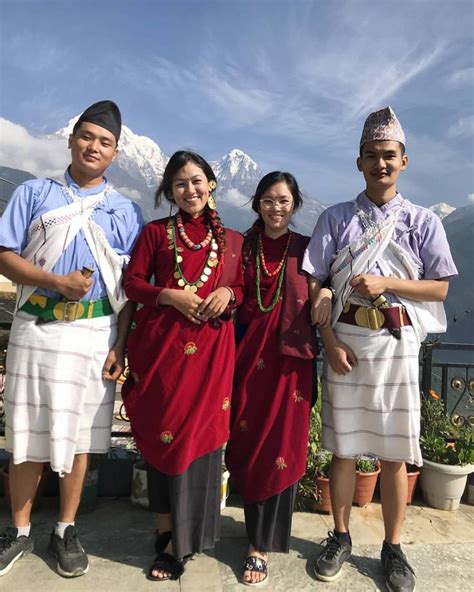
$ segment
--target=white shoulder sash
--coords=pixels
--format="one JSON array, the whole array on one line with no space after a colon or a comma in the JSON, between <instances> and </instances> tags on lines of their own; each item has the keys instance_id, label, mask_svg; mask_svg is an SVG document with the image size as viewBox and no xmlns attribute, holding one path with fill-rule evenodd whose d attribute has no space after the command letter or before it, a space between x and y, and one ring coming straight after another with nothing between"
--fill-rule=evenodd
<instances>
[{"instance_id":1,"label":"white shoulder sash","mask_svg":"<svg viewBox=\"0 0 474 592\"><path fill-rule=\"evenodd\" d=\"M112 308L117 315L127 301L122 284L123 271L129 260L129 255L118 255L111 246L106 237L102 228L92 220L92 214L97 205L105 199L110 188L107 184L105 190L97 194L83 198L77 198L70 188L59 181L74 202L51 211L32 222L28 233L29 241L22 254L24 258L47 271L52 269L62 253L81 229L83 230L86 240L103 279ZM21 307L35 290L37 286L19 286L17 297L17 308Z\"/></svg>"},{"instance_id":2,"label":"white shoulder sash","mask_svg":"<svg viewBox=\"0 0 474 592\"><path fill-rule=\"evenodd\" d=\"M63 253L77 234L90 218L94 209L105 197L105 190L100 193L77 200L72 203L50 211L36 219L32 222L28 230L28 243L21 254L23 258L46 271L51 271ZM37 286L19 285L17 292L17 310L24 304L37 288Z\"/></svg>"}]
</instances>

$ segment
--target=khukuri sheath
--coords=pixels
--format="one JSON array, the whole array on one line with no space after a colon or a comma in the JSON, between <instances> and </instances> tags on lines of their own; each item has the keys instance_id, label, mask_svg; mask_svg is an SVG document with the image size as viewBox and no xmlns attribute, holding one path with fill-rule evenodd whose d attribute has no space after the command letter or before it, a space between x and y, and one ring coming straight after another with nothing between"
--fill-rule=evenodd
<instances>
[{"instance_id":1,"label":"khukuri sheath","mask_svg":"<svg viewBox=\"0 0 474 592\"><path fill-rule=\"evenodd\" d=\"M205 494L195 497L185 484L198 485L184 474L193 462L203 461L223 445L228 438L235 349L233 323L229 316L196 325L171 306L157 306L156 301L162 288L178 289L175 273L175 255L166 230L167 218L147 224L132 254L125 285L128 297L145 305L136 313L136 327L130 335L128 344L130 373L122 392L136 442L145 459L163 475L174 476L168 482L168 495L179 496L173 500L173 508L197 518L194 533L184 530L173 531L173 544L179 554L197 553L214 544L204 533L209 531L209 522L214 523L219 514L219 498L213 499L210 510L204 507L211 501L205 496L214 486L214 470L209 470L207 479L199 485ZM242 276L241 257L242 237L233 231L226 230L226 249L223 261L211 269L208 280L197 290L197 295L204 298L217 287L225 285L233 288L237 301L241 299ZM181 268L188 281L199 279L207 260L207 249L191 251L177 235L176 241L182 257ZM194 219L181 212L186 234L195 244L205 239L207 230L202 217ZM175 476L181 477L182 488L174 489ZM149 283L154 275L154 285Z\"/></svg>"},{"instance_id":2,"label":"khukuri sheath","mask_svg":"<svg viewBox=\"0 0 474 592\"><path fill-rule=\"evenodd\" d=\"M226 463L246 505L265 500L282 492L295 483L305 472L307 442L313 382L313 361L316 352L314 343L309 347L304 338L310 326L307 283L305 274L300 275L300 264L308 238L293 233L288 255L288 259L281 299L271 312L262 313L257 304L255 281L256 274L255 257L250 257L245 270L245 302L239 313L239 322L247 326L246 332L238 347L236 363L230 440L226 450ZM274 240L263 236L263 245L267 267L270 272L275 270L284 252L288 234ZM266 277L261 273L262 300L265 307L270 304L275 293L278 276ZM290 320L287 327L283 330L283 319ZM288 306L295 306L292 312L288 312ZM295 344L299 339L301 343L298 350ZM295 294L295 284L301 286Z\"/></svg>"}]
</instances>

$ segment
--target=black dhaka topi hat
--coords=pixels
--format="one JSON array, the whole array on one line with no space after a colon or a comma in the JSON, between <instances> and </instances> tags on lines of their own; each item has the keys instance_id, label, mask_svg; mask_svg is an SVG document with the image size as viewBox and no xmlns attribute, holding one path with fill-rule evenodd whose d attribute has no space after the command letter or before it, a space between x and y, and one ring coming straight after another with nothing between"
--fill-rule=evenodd
<instances>
[{"instance_id":1,"label":"black dhaka topi hat","mask_svg":"<svg viewBox=\"0 0 474 592\"><path fill-rule=\"evenodd\" d=\"M120 110L114 101L104 100L95 103L88 107L82 114L77 121L74 127L74 131L79 127L81 123L86 122L97 125L111 132L118 142L120 136L122 123Z\"/></svg>"}]
</instances>

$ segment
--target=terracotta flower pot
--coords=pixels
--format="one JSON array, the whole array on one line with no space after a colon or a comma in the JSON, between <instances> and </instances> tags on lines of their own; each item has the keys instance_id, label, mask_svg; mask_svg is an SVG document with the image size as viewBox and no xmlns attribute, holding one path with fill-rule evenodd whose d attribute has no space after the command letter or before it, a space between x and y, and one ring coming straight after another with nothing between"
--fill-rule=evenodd
<instances>
[{"instance_id":1,"label":"terracotta flower pot","mask_svg":"<svg viewBox=\"0 0 474 592\"><path fill-rule=\"evenodd\" d=\"M329 487L329 478L317 475L315 477L320 501L313 504L313 511L331 514L332 510Z\"/></svg>"},{"instance_id":2,"label":"terracotta flower pot","mask_svg":"<svg viewBox=\"0 0 474 592\"><path fill-rule=\"evenodd\" d=\"M420 475L420 471L417 467L413 466L407 472L408 481L407 498L407 505L411 505L416 487L419 475Z\"/></svg>"},{"instance_id":3,"label":"terracotta flower pot","mask_svg":"<svg viewBox=\"0 0 474 592\"><path fill-rule=\"evenodd\" d=\"M377 471L369 473L356 471L356 482L353 499L353 504L357 505L361 507L366 505L372 501L379 473L380 473L380 466Z\"/></svg>"}]
</instances>

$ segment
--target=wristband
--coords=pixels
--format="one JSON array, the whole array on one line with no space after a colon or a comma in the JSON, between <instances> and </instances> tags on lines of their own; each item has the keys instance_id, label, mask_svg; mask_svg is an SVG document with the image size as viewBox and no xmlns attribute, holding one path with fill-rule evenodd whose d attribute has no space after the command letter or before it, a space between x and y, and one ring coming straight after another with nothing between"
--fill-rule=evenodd
<instances>
[{"instance_id":1,"label":"wristband","mask_svg":"<svg viewBox=\"0 0 474 592\"><path fill-rule=\"evenodd\" d=\"M235 295L233 289L228 286L222 286L230 292L231 296L231 298L229 302L230 303L232 304L235 303Z\"/></svg>"}]
</instances>

